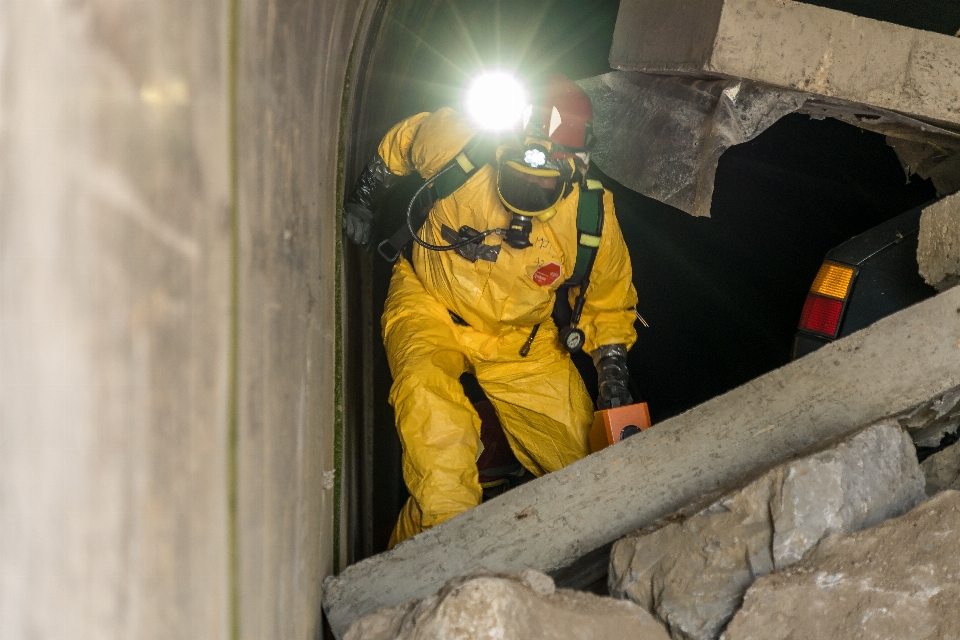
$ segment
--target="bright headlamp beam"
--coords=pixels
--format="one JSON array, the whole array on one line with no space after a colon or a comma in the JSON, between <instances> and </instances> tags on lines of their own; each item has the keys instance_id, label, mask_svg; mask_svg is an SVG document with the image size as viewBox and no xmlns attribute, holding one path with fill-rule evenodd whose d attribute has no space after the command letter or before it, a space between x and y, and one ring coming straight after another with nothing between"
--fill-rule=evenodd
<instances>
[{"instance_id":1,"label":"bright headlamp beam","mask_svg":"<svg viewBox=\"0 0 960 640\"><path fill-rule=\"evenodd\" d=\"M467 113L480 129L488 131L501 131L515 129L520 126L523 111L528 101L524 87L513 75L503 71L487 71L477 76L471 83L466 93L465 104Z\"/></svg>"}]
</instances>

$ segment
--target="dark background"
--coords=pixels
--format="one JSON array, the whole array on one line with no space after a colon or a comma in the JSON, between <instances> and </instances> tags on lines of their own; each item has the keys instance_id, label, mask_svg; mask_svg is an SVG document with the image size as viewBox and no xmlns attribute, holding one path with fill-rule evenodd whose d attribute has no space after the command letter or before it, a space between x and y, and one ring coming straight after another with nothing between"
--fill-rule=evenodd
<instances>
[{"instance_id":1,"label":"dark background","mask_svg":"<svg viewBox=\"0 0 960 640\"><path fill-rule=\"evenodd\" d=\"M719 160L711 218L696 218L627 189L593 169L615 197L617 213L633 263L640 311L651 327L638 326L639 338L629 357L633 376L657 423L788 362L793 337L806 293L826 251L855 235L935 196L928 181L907 180L896 157L882 137L833 120L817 121L797 114L784 118L752 142L729 149ZM560 71L575 80L607 72L618 1L512 0L501 2L396 0L387 5L377 46L367 57L367 79L363 87L361 151L372 158L380 138L391 125L412 114L448 106L458 107L462 90L476 70L492 66L506 67L529 79ZM381 343L374 337L374 411L373 538L363 548L382 551L406 494L400 474L400 448L386 396L391 383ZM822 0L813 4L952 35L960 28L960 4L954 0ZM375 316L379 319L391 266L377 258L370 288ZM577 361L589 388L595 391L596 376L587 356ZM387 200L386 206L404 206L409 187L400 186Z\"/></svg>"}]
</instances>

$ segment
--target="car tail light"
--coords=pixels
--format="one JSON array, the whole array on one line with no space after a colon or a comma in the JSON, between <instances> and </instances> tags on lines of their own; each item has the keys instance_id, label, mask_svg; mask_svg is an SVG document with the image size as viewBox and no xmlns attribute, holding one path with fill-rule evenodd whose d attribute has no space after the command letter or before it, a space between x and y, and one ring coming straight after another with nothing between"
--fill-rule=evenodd
<instances>
[{"instance_id":1,"label":"car tail light","mask_svg":"<svg viewBox=\"0 0 960 640\"><path fill-rule=\"evenodd\" d=\"M844 300L847 296L850 284L854 274L854 269L849 267L831 263L824 263L821 267L810 290L813 293L829 297L840 300Z\"/></svg>"},{"instance_id":2,"label":"car tail light","mask_svg":"<svg viewBox=\"0 0 960 640\"><path fill-rule=\"evenodd\" d=\"M807 330L835 337L843 309L843 301L828 298L811 293L807 298L801 315L800 328Z\"/></svg>"},{"instance_id":3,"label":"car tail light","mask_svg":"<svg viewBox=\"0 0 960 640\"><path fill-rule=\"evenodd\" d=\"M826 262L821 267L812 285L802 312L799 329L833 338L837 337L842 316L856 271L852 267Z\"/></svg>"}]
</instances>

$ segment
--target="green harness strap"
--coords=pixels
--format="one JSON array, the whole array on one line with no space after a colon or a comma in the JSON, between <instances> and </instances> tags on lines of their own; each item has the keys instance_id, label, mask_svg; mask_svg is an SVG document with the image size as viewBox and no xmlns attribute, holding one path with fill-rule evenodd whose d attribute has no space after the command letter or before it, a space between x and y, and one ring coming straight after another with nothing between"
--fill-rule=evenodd
<instances>
[{"instance_id":1,"label":"green harness strap","mask_svg":"<svg viewBox=\"0 0 960 640\"><path fill-rule=\"evenodd\" d=\"M452 194L465 184L483 165L477 166L468 156L465 152L461 151L453 160L456 166L445 172L434 180L432 184L438 199L442 199L447 197Z\"/></svg>"},{"instance_id":2,"label":"green harness strap","mask_svg":"<svg viewBox=\"0 0 960 640\"><path fill-rule=\"evenodd\" d=\"M443 199L452 194L465 184L474 174L487 164L492 163L495 152L495 142L485 136L479 135L474 137L450 163L450 170L444 172L431 182L438 199Z\"/></svg>"},{"instance_id":3,"label":"green harness strap","mask_svg":"<svg viewBox=\"0 0 960 640\"><path fill-rule=\"evenodd\" d=\"M567 282L575 286L587 281L595 261L597 252L600 245L604 219L603 202L603 186L599 181L587 179L581 190L578 206L577 215L578 244L575 264L572 276Z\"/></svg>"},{"instance_id":4,"label":"green harness strap","mask_svg":"<svg viewBox=\"0 0 960 640\"><path fill-rule=\"evenodd\" d=\"M598 180L587 180L582 184L579 198L577 216L578 244L575 264L572 276L563 285L579 288L573 307L569 325L559 330L558 338L564 349L571 353L580 352L585 342L585 334L578 326L584 307L591 274L601 241L604 220L603 197L603 186Z\"/></svg>"}]
</instances>

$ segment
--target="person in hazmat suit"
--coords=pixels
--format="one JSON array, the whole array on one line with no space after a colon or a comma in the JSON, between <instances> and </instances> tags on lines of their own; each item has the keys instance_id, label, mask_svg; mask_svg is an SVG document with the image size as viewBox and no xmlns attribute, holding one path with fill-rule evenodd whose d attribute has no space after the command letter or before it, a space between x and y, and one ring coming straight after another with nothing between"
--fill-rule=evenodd
<instances>
[{"instance_id":1,"label":"person in hazmat suit","mask_svg":"<svg viewBox=\"0 0 960 640\"><path fill-rule=\"evenodd\" d=\"M395 263L382 318L382 331L393 382L390 395L403 452L402 471L410 494L391 537L390 546L478 505L483 497L477 470L481 422L458 380L465 371L474 374L496 412L510 446L523 466L537 476L557 470L589 454L588 434L593 421L594 405L551 317L557 290L574 275L578 260L591 262L591 269L569 295L580 306L578 335L562 339L581 344L592 356L599 373L599 408L631 405L625 356L635 340L636 298L630 259L615 216L612 194L586 176L592 137L592 108L588 96L572 81L557 75L545 83L533 105L526 110L524 131L515 144L500 145L486 160L475 150L481 137L469 120L450 108L412 116L393 127L382 140L377 157L364 170L343 209L343 229L354 243L370 246L374 204L385 189L400 177L417 171L437 193L409 253ZM580 201L591 186L603 212L600 233L587 233L577 227Z\"/></svg>"}]
</instances>

